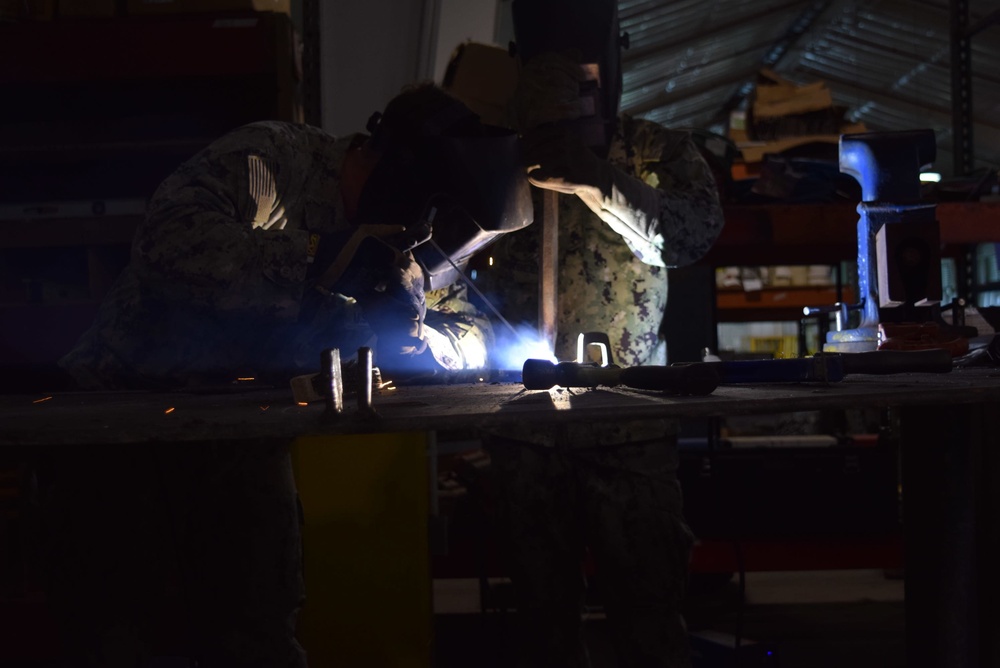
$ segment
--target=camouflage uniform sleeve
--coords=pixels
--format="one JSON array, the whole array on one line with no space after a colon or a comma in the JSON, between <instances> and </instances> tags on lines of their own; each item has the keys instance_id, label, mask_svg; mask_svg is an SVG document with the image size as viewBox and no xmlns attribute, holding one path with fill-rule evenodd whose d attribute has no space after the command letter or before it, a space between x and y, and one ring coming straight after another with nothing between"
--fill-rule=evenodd
<instances>
[{"instance_id":1,"label":"camouflage uniform sleeve","mask_svg":"<svg viewBox=\"0 0 1000 668\"><path fill-rule=\"evenodd\" d=\"M494 339L492 326L488 318L475 307L468 299L467 287L462 283L453 285L426 293L427 313L425 320L425 330L429 330L427 340L433 354L439 364L448 370L460 370L486 368L488 364L488 351L494 348Z\"/></svg>"},{"instance_id":2,"label":"camouflage uniform sleeve","mask_svg":"<svg viewBox=\"0 0 1000 668\"><path fill-rule=\"evenodd\" d=\"M309 232L285 224L281 202L282 193L277 178L279 169L295 168L273 157L273 139L265 126L245 128L206 149L166 179L151 199L147 215L133 242L133 263L145 284L162 290L166 297L185 300L191 305L219 311L242 311L286 319L296 318L307 269Z\"/></svg>"},{"instance_id":3,"label":"camouflage uniform sleeve","mask_svg":"<svg viewBox=\"0 0 1000 668\"><path fill-rule=\"evenodd\" d=\"M609 157L612 168L613 185L610 192L599 199L581 197L588 206L622 237L635 255L646 264L673 267L691 264L706 254L718 236L724 220L712 172L687 132L669 130L651 122L623 116L616 142Z\"/></svg>"}]
</instances>

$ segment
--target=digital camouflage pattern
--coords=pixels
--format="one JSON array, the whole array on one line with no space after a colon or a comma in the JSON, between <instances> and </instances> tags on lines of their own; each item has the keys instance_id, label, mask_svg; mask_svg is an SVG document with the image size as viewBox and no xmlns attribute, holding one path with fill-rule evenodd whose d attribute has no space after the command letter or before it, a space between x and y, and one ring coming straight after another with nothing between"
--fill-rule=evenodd
<instances>
[{"instance_id":1,"label":"digital camouflage pattern","mask_svg":"<svg viewBox=\"0 0 1000 668\"><path fill-rule=\"evenodd\" d=\"M425 333L430 348L438 364L448 370L478 369L489 367L489 355L495 344L492 325L488 318L471 304L468 297L468 288L464 282L460 281L449 286L426 292L427 315Z\"/></svg>"},{"instance_id":2,"label":"digital camouflage pattern","mask_svg":"<svg viewBox=\"0 0 1000 668\"><path fill-rule=\"evenodd\" d=\"M224 381L243 376L316 371L322 348L339 347L349 350L372 343L372 334L355 300L342 296L321 300L306 285L311 234L334 240L350 231L339 190L341 165L354 137L337 139L319 129L303 125L269 121L250 124L225 135L178 168L160 185L148 204L146 217L134 236L129 264L104 300L95 323L61 363L85 388L181 386L207 380Z\"/></svg>"},{"instance_id":3,"label":"digital camouflage pattern","mask_svg":"<svg viewBox=\"0 0 1000 668\"><path fill-rule=\"evenodd\" d=\"M690 653L680 609L693 537L683 518L682 496L677 477L676 422L664 420L602 422L577 421L543 430L531 424L484 436L499 522L506 535L522 633L520 665L583 668L589 665L581 618L585 590L579 569L586 547L594 558L612 639L621 665L680 668L690 667ZM577 334L600 331L610 336L612 361L623 366L667 364L667 352L660 332L667 299L667 267L690 264L706 254L724 224L712 173L688 134L621 114L608 159L616 171L611 199L595 212L574 195L559 195L558 333L554 351L559 360L575 359ZM532 229L503 237L493 249L493 271L483 272L490 281L484 291L495 296L508 320L537 324L539 224Z\"/></svg>"},{"instance_id":4,"label":"digital camouflage pattern","mask_svg":"<svg viewBox=\"0 0 1000 668\"><path fill-rule=\"evenodd\" d=\"M342 163L356 136L337 139L311 126L262 121L242 127L216 141L178 168L155 192L133 241L130 263L106 297L94 324L61 363L85 388L156 388L231 381L240 376L268 377L285 382L294 374L318 371L320 350L334 346L349 351L373 343L372 321L386 322L375 308L352 298L353 287L374 284L386 266L359 256L326 298L310 286L310 257L326 243L344 241L351 232L340 190ZM300 535L289 448L239 442L174 446L151 453L147 449L88 453L86 468L60 459L55 466L48 520L53 528L49 593L59 605L68 650L86 665L142 665L143 640L155 635L158 589L164 582L183 589L192 645L181 648L205 666L305 666L305 655L295 638L295 619L303 597ZM435 297L443 328L450 314L459 321L447 335L457 342L474 329L475 314L462 311L461 295L454 291ZM424 308L423 280L417 264L399 269L399 285L414 310ZM105 494L82 493L78 481Z\"/></svg>"},{"instance_id":5,"label":"digital camouflage pattern","mask_svg":"<svg viewBox=\"0 0 1000 668\"><path fill-rule=\"evenodd\" d=\"M615 180L638 179L648 187L643 203L615 202L616 209L630 211L632 232L622 236L575 196L559 195L559 244L558 329L555 351L558 360L576 359L576 338L580 332L605 332L611 340L613 362L625 366L666 363L667 355L660 329L667 298L667 274L665 268L690 264L706 254L722 229L723 219L712 173L688 134L623 114L607 160L620 171ZM537 326L539 246L540 223L524 231L504 236L489 250L494 265L480 272L482 288L511 323Z\"/></svg>"},{"instance_id":6,"label":"digital camouflage pattern","mask_svg":"<svg viewBox=\"0 0 1000 668\"><path fill-rule=\"evenodd\" d=\"M261 121L226 134L178 168L155 192L133 241L130 263L104 300L96 322L61 363L85 388L171 387L300 369L316 371L321 348L358 345L371 335L365 322L347 297L311 301L306 286L311 234L335 239L348 228L339 190L339 170L353 138L337 139L309 126ZM288 444L223 443L88 452L85 462L55 461L47 519L52 529L49 593L60 613L68 652L86 666L143 665L157 636L164 597L181 595L188 627L187 646L175 648L206 666L306 666L305 654L295 637L295 620L304 596L299 518Z\"/></svg>"},{"instance_id":7,"label":"digital camouflage pattern","mask_svg":"<svg viewBox=\"0 0 1000 668\"><path fill-rule=\"evenodd\" d=\"M668 440L626 444L611 448L540 447L498 438L491 442L490 488L496 490L494 504L500 529L513 538L504 543L518 604L521 662L514 665L544 668L584 668L589 665L581 616L586 588L581 568L587 550L595 563L597 584L620 665L656 668L685 668L690 666L689 647L680 608L686 585L686 574L693 538L682 516L681 490L676 477L678 453Z\"/></svg>"}]
</instances>

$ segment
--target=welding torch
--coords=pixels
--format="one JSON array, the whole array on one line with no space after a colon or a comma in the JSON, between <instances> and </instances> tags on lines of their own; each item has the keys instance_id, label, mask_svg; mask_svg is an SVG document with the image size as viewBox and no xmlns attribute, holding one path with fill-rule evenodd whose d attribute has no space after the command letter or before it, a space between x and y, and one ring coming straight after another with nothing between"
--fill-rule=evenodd
<instances>
[{"instance_id":1,"label":"welding torch","mask_svg":"<svg viewBox=\"0 0 1000 668\"><path fill-rule=\"evenodd\" d=\"M719 384L720 376L711 363L697 363L673 366L644 366L622 367L612 364L601 366L593 363L569 362L554 363L544 359L527 359L522 367L522 382L527 390L545 390L556 386L569 387L625 386L637 389L651 390L680 395L707 395L713 392Z\"/></svg>"}]
</instances>

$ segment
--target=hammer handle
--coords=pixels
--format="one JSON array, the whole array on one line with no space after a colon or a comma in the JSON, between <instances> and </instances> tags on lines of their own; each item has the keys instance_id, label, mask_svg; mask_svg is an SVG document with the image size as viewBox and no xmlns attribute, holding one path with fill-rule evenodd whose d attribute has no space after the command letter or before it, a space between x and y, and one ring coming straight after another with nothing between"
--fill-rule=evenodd
<instances>
[{"instance_id":1,"label":"hammer handle","mask_svg":"<svg viewBox=\"0 0 1000 668\"><path fill-rule=\"evenodd\" d=\"M719 375L714 365L707 363L697 363L673 366L640 366L623 368L613 365L601 367L595 365L570 362L555 363L539 359L530 359L525 361L522 371L522 381L527 390L545 390L555 386L569 387L626 386L634 388L666 392L674 394L705 395L714 391L719 382Z\"/></svg>"},{"instance_id":2,"label":"hammer handle","mask_svg":"<svg viewBox=\"0 0 1000 668\"><path fill-rule=\"evenodd\" d=\"M715 390L719 382L719 377L715 370L706 362L674 366L638 366L622 368L619 379L621 384L633 388L666 392L674 394L693 395L706 395Z\"/></svg>"}]
</instances>

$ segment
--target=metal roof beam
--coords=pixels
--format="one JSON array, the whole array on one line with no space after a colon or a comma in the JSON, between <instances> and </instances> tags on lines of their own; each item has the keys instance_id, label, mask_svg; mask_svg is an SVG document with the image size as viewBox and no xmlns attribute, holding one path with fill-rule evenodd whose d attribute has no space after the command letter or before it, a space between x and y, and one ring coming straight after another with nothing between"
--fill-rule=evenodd
<instances>
[{"instance_id":1,"label":"metal roof beam","mask_svg":"<svg viewBox=\"0 0 1000 668\"><path fill-rule=\"evenodd\" d=\"M633 114L640 115L662 107L665 107L683 100L698 96L716 89L728 87L743 81L757 72L757 65L751 65L742 68L723 78L719 78L703 81L697 85L684 87L674 92L668 93L664 92L645 102L631 107L625 111Z\"/></svg>"},{"instance_id":2,"label":"metal roof beam","mask_svg":"<svg viewBox=\"0 0 1000 668\"><path fill-rule=\"evenodd\" d=\"M756 70L775 67L778 63L799 40L802 36L809 32L820 18L828 11L839 4L839 0L815 0L790 24L785 33L772 46L757 65ZM748 78L724 103L712 120L716 123L725 122L732 111L738 108L749 96L753 90L754 84L754 78Z\"/></svg>"},{"instance_id":3,"label":"metal roof beam","mask_svg":"<svg viewBox=\"0 0 1000 668\"><path fill-rule=\"evenodd\" d=\"M996 9L978 21L967 29L965 35L970 38L995 24L1000 23L1000 9Z\"/></svg>"},{"instance_id":4,"label":"metal roof beam","mask_svg":"<svg viewBox=\"0 0 1000 668\"><path fill-rule=\"evenodd\" d=\"M724 37L732 30L743 27L755 22L774 21L774 13L787 11L808 4L808 0L795 0L779 6L731 21L714 25L704 31L691 34L678 41L672 41L668 44L657 45L641 48L631 48L624 51L622 55L622 61L626 64L647 58L655 57L664 53L680 51L686 48L717 37Z\"/></svg>"},{"instance_id":5,"label":"metal roof beam","mask_svg":"<svg viewBox=\"0 0 1000 668\"><path fill-rule=\"evenodd\" d=\"M852 96L858 99L872 102L890 109L896 109L913 116L926 118L933 123L950 128L952 121L952 115L950 109L909 102L882 92L859 86L855 82L835 77L826 76L822 79L830 84L831 89L835 95L839 93ZM1000 133L1000 125L988 123L977 119L974 126L990 133Z\"/></svg>"},{"instance_id":6,"label":"metal roof beam","mask_svg":"<svg viewBox=\"0 0 1000 668\"><path fill-rule=\"evenodd\" d=\"M1000 22L1000 7L990 12L965 29L964 35L969 38ZM936 11L941 14L948 14L950 10L950 1L943 5L925 0L911 0L924 7Z\"/></svg>"}]
</instances>

